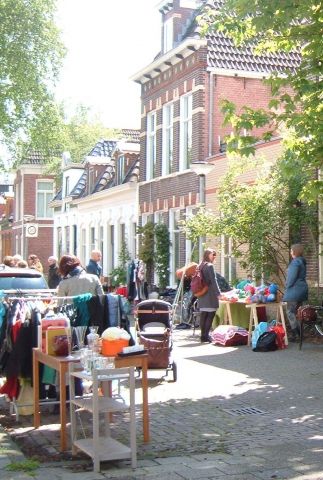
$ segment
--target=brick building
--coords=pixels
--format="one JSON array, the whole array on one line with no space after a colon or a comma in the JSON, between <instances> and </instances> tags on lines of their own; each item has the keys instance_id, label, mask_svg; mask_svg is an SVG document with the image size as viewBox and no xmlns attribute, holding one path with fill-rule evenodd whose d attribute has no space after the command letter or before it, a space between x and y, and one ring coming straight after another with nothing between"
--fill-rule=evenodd
<instances>
[{"instance_id":1,"label":"brick building","mask_svg":"<svg viewBox=\"0 0 323 480\"><path fill-rule=\"evenodd\" d=\"M44 272L47 273L47 257L53 254L53 213L51 208L49 208L49 204L54 195L55 187L54 176L47 173L48 167L45 165L43 156L37 152L31 152L24 160L22 164L18 167L14 183L14 207L12 227L12 254L21 254L25 260L29 254L37 254L44 267Z\"/></svg>"},{"instance_id":2,"label":"brick building","mask_svg":"<svg viewBox=\"0 0 323 480\"><path fill-rule=\"evenodd\" d=\"M169 283L174 286L176 269L184 264L191 254L192 246L179 231L178 221L191 213L200 201L200 185L198 176L192 171L192 163L199 161L215 162L218 157L222 158L220 171L217 167L215 173L207 175L206 186L206 206L214 204L215 185L225 170L225 136L230 134L230 126L223 127L223 116L220 103L222 99L233 101L239 110L242 106L265 107L270 97L269 87L263 84L263 79L275 72L282 72L287 68L296 69L299 60L296 54L269 54L265 56L255 56L249 48L238 48L220 32L215 31L205 38L201 38L196 20L200 8L205 2L218 9L223 1L175 0L162 0L158 6L162 17L161 50L153 62L134 75L132 79L141 85L141 157L139 195L139 221L143 226L147 221L164 222L169 226L172 245ZM236 273L227 269L222 258L220 271L227 274L229 279ZM277 139L272 144L276 150ZM262 130L255 130L258 135Z\"/></svg>"}]
</instances>

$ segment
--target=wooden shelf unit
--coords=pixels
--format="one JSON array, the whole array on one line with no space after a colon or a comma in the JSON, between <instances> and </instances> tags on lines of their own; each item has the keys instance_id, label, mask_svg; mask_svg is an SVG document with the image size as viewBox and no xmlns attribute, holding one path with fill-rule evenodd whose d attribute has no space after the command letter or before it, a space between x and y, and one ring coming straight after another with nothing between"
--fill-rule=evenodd
<instances>
[{"instance_id":1,"label":"wooden shelf unit","mask_svg":"<svg viewBox=\"0 0 323 480\"><path fill-rule=\"evenodd\" d=\"M95 472L100 472L100 462L114 460L130 458L132 467L136 468L137 459L136 446L135 394L135 380L134 367L95 369L94 368L91 375L85 372L80 371L77 366L71 364L70 373L70 401L72 453L75 454L77 449L82 450L93 459L93 468ZM111 419L111 414L117 412L129 412L130 419L129 423L130 437L129 446L123 444L111 437L109 424ZM77 437L79 433L77 428L76 413L82 410L86 410L92 414L92 437L80 439ZM115 399L110 397L111 387L111 381L120 379L127 380L129 388L129 404L122 399ZM75 378L93 381L93 393L91 396L79 397L75 397ZM105 436L100 435L100 414L104 414ZM103 390L104 396L101 395Z\"/></svg>"}]
</instances>

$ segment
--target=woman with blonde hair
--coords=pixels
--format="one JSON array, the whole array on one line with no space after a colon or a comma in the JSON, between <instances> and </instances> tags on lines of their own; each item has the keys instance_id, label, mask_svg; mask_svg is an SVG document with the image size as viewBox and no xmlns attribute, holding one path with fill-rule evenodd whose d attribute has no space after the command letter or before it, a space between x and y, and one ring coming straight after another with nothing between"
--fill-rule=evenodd
<instances>
[{"instance_id":1,"label":"woman with blonde hair","mask_svg":"<svg viewBox=\"0 0 323 480\"><path fill-rule=\"evenodd\" d=\"M43 267L37 255L33 254L30 254L27 261L29 268L35 269L42 273L43 273Z\"/></svg>"}]
</instances>

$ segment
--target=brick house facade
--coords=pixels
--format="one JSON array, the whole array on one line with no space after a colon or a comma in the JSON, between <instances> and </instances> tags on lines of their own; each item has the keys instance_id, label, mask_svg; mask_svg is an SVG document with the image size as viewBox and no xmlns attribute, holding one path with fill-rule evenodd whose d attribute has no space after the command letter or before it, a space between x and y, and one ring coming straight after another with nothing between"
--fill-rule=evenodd
<instances>
[{"instance_id":1,"label":"brick house facade","mask_svg":"<svg viewBox=\"0 0 323 480\"><path fill-rule=\"evenodd\" d=\"M25 260L31 254L37 254L44 268L45 275L48 269L47 258L53 254L53 215L49 205L54 193L55 184L53 175L46 173L47 168L44 164L44 159L37 152L33 152L24 161L17 170L14 185L14 217L12 225L12 254L21 254ZM35 224L36 230L32 229Z\"/></svg>"},{"instance_id":2,"label":"brick house facade","mask_svg":"<svg viewBox=\"0 0 323 480\"><path fill-rule=\"evenodd\" d=\"M141 85L141 160L139 194L139 223L143 225L147 221L165 221L169 227L171 239L170 285L176 285L175 270L184 264L191 255L192 246L178 230L178 221L191 213L200 201L199 178L191 169L191 164L198 161L212 161L225 151L225 136L230 134L230 126L224 127L220 101L225 98L235 103L238 110L245 105L256 108L267 106L271 89L262 81L274 72L282 72L286 66L286 55L254 56L250 49L238 48L220 32L214 32L205 38L201 38L196 20L201 5L207 3L218 9L222 1L175 0L160 2L158 6L162 17L161 51L153 62L134 75L132 79ZM215 169L216 175L207 175L206 206L212 205L216 191L213 187L225 170L225 154L221 169ZM287 58L288 68L296 68L299 60L295 54ZM228 273L221 259L221 273ZM262 133L259 129L254 131L256 135Z\"/></svg>"}]
</instances>

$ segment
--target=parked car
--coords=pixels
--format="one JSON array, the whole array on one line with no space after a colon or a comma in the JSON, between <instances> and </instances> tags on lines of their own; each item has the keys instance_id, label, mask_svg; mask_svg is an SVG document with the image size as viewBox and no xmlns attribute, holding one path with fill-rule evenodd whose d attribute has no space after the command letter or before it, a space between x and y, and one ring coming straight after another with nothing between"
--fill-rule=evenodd
<instances>
[{"instance_id":1,"label":"parked car","mask_svg":"<svg viewBox=\"0 0 323 480\"><path fill-rule=\"evenodd\" d=\"M43 275L38 271L34 269L24 268L16 268L8 267L4 265L0 265L0 290L34 290L38 291L41 290L48 289L47 283Z\"/></svg>"}]
</instances>

